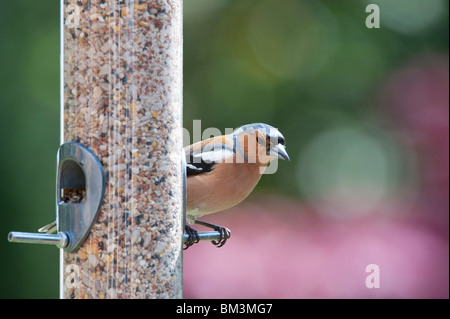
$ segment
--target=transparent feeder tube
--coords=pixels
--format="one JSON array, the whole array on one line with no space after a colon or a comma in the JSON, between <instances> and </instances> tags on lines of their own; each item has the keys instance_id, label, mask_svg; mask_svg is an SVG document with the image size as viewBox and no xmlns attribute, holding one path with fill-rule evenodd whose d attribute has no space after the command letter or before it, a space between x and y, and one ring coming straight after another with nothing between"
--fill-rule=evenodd
<instances>
[{"instance_id":1,"label":"transparent feeder tube","mask_svg":"<svg viewBox=\"0 0 450 319\"><path fill-rule=\"evenodd\" d=\"M61 84L62 142L75 141L87 146L98 158L103 165L106 177L106 192L101 212L88 238L76 253L61 252L61 298L182 298L182 247L183 225L181 157L182 135L182 0L61 0L62 15L62 79Z\"/></svg>"}]
</instances>

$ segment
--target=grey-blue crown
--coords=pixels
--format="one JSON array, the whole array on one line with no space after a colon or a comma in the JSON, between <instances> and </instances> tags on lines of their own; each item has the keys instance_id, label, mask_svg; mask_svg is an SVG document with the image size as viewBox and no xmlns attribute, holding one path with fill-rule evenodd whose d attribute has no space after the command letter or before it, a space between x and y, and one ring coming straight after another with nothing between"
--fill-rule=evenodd
<instances>
[{"instance_id":1,"label":"grey-blue crown","mask_svg":"<svg viewBox=\"0 0 450 319\"><path fill-rule=\"evenodd\" d=\"M232 134L235 135L239 135L247 133L250 133L256 130L257 130L264 135L271 141L276 141L280 144L284 144L284 139L283 135L279 132L279 130L270 125L263 123L254 123L250 124L247 124L240 127L235 130Z\"/></svg>"}]
</instances>

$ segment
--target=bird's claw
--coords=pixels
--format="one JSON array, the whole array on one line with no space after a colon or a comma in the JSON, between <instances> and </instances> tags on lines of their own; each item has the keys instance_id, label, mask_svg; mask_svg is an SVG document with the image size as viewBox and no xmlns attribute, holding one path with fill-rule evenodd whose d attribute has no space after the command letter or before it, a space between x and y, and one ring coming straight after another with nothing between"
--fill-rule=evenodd
<instances>
[{"instance_id":1,"label":"bird's claw","mask_svg":"<svg viewBox=\"0 0 450 319\"><path fill-rule=\"evenodd\" d=\"M200 240L198 233L199 232L187 225L185 225L185 231L187 235L188 233L188 238L186 242L185 241L185 245L186 247L182 249L185 250L187 249L194 244L198 243Z\"/></svg>"},{"instance_id":2,"label":"bird's claw","mask_svg":"<svg viewBox=\"0 0 450 319\"><path fill-rule=\"evenodd\" d=\"M218 248L224 246L227 241L231 236L231 231L225 227L212 224L198 220L195 220L195 223L212 229L215 231L219 232L220 236L217 240L213 240L210 242ZM194 244L199 242L200 238L198 233L199 232L187 225L185 225L185 231L188 236L188 238L185 243L186 247L182 249L185 250Z\"/></svg>"},{"instance_id":3,"label":"bird's claw","mask_svg":"<svg viewBox=\"0 0 450 319\"><path fill-rule=\"evenodd\" d=\"M217 247L218 248L219 248L225 245L226 241L231 237L231 232L228 228L220 226L216 226L212 229L220 233L220 238L217 242L217 240L212 240L211 243Z\"/></svg>"}]
</instances>

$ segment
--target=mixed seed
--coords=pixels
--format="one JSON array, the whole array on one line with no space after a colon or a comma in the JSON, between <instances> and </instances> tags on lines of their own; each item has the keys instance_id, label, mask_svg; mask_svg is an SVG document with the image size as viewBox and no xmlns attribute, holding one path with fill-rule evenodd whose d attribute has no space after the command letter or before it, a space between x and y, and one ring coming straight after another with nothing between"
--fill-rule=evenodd
<instances>
[{"instance_id":1,"label":"mixed seed","mask_svg":"<svg viewBox=\"0 0 450 319\"><path fill-rule=\"evenodd\" d=\"M92 150L104 167L107 183L104 205L98 219L85 243L77 253L63 253L63 298L180 298L182 294L182 186L181 165L182 131L182 0L64 0L63 47L64 76L63 89L64 142L75 141L83 144ZM66 194L68 200L84 200L84 194Z\"/></svg>"}]
</instances>

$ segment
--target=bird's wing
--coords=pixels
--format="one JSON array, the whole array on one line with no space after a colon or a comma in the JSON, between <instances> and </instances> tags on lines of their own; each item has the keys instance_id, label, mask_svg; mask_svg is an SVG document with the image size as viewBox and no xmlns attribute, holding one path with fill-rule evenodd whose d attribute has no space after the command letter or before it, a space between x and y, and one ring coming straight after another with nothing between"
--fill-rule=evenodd
<instances>
[{"instance_id":1,"label":"bird's wing","mask_svg":"<svg viewBox=\"0 0 450 319\"><path fill-rule=\"evenodd\" d=\"M218 163L226 162L227 159L234 156L234 150L232 145L230 145L225 137L216 137L214 138L199 142L185 148L186 158L186 164L187 176L197 175L204 173L211 172Z\"/></svg>"}]
</instances>

